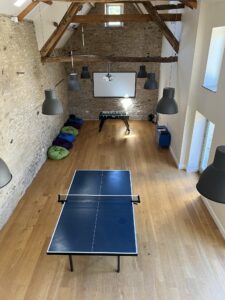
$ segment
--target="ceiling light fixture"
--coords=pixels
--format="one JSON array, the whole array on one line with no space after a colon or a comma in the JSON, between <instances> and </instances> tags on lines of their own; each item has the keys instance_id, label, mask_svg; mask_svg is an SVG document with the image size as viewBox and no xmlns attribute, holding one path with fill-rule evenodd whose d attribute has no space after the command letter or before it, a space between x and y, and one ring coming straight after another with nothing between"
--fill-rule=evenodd
<instances>
[{"instance_id":1,"label":"ceiling light fixture","mask_svg":"<svg viewBox=\"0 0 225 300\"><path fill-rule=\"evenodd\" d=\"M162 114L174 114L178 113L178 108L176 102L174 98L175 90L175 88L167 87L163 89L163 96L159 101L156 108L156 112Z\"/></svg>"},{"instance_id":2,"label":"ceiling light fixture","mask_svg":"<svg viewBox=\"0 0 225 300\"><path fill-rule=\"evenodd\" d=\"M48 90L45 90L45 98L44 102L42 106L42 114L49 115L55 115L62 114L63 112L63 107L61 101L58 99L57 98L54 90L50 89L46 89Z\"/></svg>"},{"instance_id":3,"label":"ceiling light fixture","mask_svg":"<svg viewBox=\"0 0 225 300\"><path fill-rule=\"evenodd\" d=\"M144 89L153 90L158 89L158 84L155 78L155 73L148 73L147 75L147 79L144 85Z\"/></svg>"},{"instance_id":4,"label":"ceiling light fixture","mask_svg":"<svg viewBox=\"0 0 225 300\"><path fill-rule=\"evenodd\" d=\"M212 200L212 201L221 203L225 203L225 145L222 145L217 147L213 163L206 168L200 176L199 180L196 186L197 189L200 194L208 199Z\"/></svg>"},{"instance_id":5,"label":"ceiling light fixture","mask_svg":"<svg viewBox=\"0 0 225 300\"><path fill-rule=\"evenodd\" d=\"M146 67L145 65L141 65L140 68L140 69L137 75L137 78L147 78L147 74Z\"/></svg>"},{"instance_id":6,"label":"ceiling light fixture","mask_svg":"<svg viewBox=\"0 0 225 300\"><path fill-rule=\"evenodd\" d=\"M68 87L69 91L79 91L80 89L80 84L78 80L77 73L74 72L74 68L73 55L73 51L71 51L71 57L72 71L69 75L68 82Z\"/></svg>"},{"instance_id":7,"label":"ceiling light fixture","mask_svg":"<svg viewBox=\"0 0 225 300\"><path fill-rule=\"evenodd\" d=\"M12 179L12 175L11 172L10 172L8 167L4 161L0 158L0 188L2 188L8 184L11 180Z\"/></svg>"},{"instance_id":8,"label":"ceiling light fixture","mask_svg":"<svg viewBox=\"0 0 225 300\"><path fill-rule=\"evenodd\" d=\"M110 63L108 63L107 68L107 70L108 68L107 73L103 78L104 79L108 82L112 81L113 79L113 77L110 73Z\"/></svg>"},{"instance_id":9,"label":"ceiling light fixture","mask_svg":"<svg viewBox=\"0 0 225 300\"><path fill-rule=\"evenodd\" d=\"M91 77L90 73L88 69L88 66L84 66L82 67L81 78L84 79L90 79Z\"/></svg>"}]
</instances>

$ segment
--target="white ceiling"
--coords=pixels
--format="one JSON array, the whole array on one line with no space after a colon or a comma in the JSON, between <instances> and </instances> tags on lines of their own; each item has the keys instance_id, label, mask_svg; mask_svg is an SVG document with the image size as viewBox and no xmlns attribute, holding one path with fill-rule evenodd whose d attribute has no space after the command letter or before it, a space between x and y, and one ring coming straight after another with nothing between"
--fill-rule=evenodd
<instances>
[{"instance_id":1,"label":"white ceiling","mask_svg":"<svg viewBox=\"0 0 225 300\"><path fill-rule=\"evenodd\" d=\"M26 1L21 7L17 7L13 4L17 1L15 0L1 0L0 3L0 14L3 14L15 16L19 14L26 6L32 2L31 0L26 0ZM34 11L38 9L36 8L35 8Z\"/></svg>"}]
</instances>

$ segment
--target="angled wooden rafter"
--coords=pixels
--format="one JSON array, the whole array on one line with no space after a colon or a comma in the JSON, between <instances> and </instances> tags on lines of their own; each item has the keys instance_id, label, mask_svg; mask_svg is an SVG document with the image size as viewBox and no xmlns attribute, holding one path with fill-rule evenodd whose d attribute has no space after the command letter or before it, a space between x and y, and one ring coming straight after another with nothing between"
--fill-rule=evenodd
<instances>
[{"instance_id":1,"label":"angled wooden rafter","mask_svg":"<svg viewBox=\"0 0 225 300\"><path fill-rule=\"evenodd\" d=\"M173 10L182 9L186 6L185 5L181 3L182 4L168 4L154 5L154 8L157 10Z\"/></svg>"},{"instance_id":2,"label":"angled wooden rafter","mask_svg":"<svg viewBox=\"0 0 225 300\"><path fill-rule=\"evenodd\" d=\"M109 22L145 22L154 21L153 17L151 15L147 14L123 14L121 15L77 15L72 18L72 23L76 23L81 24L85 23L88 24L93 24ZM181 21L181 14L160 14L160 16L163 20L164 21Z\"/></svg>"},{"instance_id":3,"label":"angled wooden rafter","mask_svg":"<svg viewBox=\"0 0 225 300\"><path fill-rule=\"evenodd\" d=\"M55 30L42 48L40 52L42 57L45 57L50 55L59 41L62 36L68 27L74 15L78 14L77 13L81 8L81 6L80 5L76 3L72 3L68 9L64 16L60 22L58 26Z\"/></svg>"},{"instance_id":4,"label":"angled wooden rafter","mask_svg":"<svg viewBox=\"0 0 225 300\"><path fill-rule=\"evenodd\" d=\"M192 9L196 9L197 7L197 0L180 0L178 1Z\"/></svg>"},{"instance_id":5,"label":"angled wooden rafter","mask_svg":"<svg viewBox=\"0 0 225 300\"><path fill-rule=\"evenodd\" d=\"M139 2L143 2L143 0L87 0L89 1L85 0L53 0L51 1L60 2L66 2L81 3L83 4L88 2L89 3L113 3L120 2L118 3L134 2L132 3ZM196 6L197 1L195 0L162 0L169 3L170 2L175 2L179 1L186 5L191 5ZM159 0L150 0L152 2L157 1Z\"/></svg>"},{"instance_id":6,"label":"angled wooden rafter","mask_svg":"<svg viewBox=\"0 0 225 300\"><path fill-rule=\"evenodd\" d=\"M19 22L22 22L27 15L41 2L42 2L46 4L51 5L52 3L52 1L44 0L35 0L37 1L32 1L17 17Z\"/></svg>"},{"instance_id":7,"label":"angled wooden rafter","mask_svg":"<svg viewBox=\"0 0 225 300\"><path fill-rule=\"evenodd\" d=\"M156 56L150 57L151 56L141 57L137 57L109 56L89 55L74 55L73 57L73 61L78 63L79 62L84 62L88 63L97 62L127 62L131 63L144 62L149 62L168 63L175 62L179 61L177 56L163 57ZM69 56L62 56L48 57L42 58L42 61L47 63L51 63L62 62L62 63L71 62L71 56L67 55Z\"/></svg>"},{"instance_id":8,"label":"angled wooden rafter","mask_svg":"<svg viewBox=\"0 0 225 300\"><path fill-rule=\"evenodd\" d=\"M162 32L167 39L168 41L176 52L177 54L179 51L179 42L174 35L167 26L164 21L160 15L154 7L150 2L146 3L145 1L144 6L149 14L153 19L155 22L159 27Z\"/></svg>"}]
</instances>

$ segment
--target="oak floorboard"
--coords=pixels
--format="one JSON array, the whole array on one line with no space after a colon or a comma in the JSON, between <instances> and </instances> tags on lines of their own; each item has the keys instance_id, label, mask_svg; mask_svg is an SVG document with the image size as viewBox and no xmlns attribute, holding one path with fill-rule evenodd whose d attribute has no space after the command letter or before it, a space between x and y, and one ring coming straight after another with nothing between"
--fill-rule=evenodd
<instances>
[{"instance_id":1,"label":"oak floorboard","mask_svg":"<svg viewBox=\"0 0 225 300\"><path fill-rule=\"evenodd\" d=\"M70 299L89 300L115 299L132 300L225 300L225 243L195 188L197 176L177 169L169 151L160 149L156 144L154 126L146 121L130 121L131 133L126 136L123 122L111 120L105 122L102 132L98 134L98 121L87 121L81 130L70 156L63 161L55 162L49 160L44 164L21 200L8 222L0 232L0 300L66 300ZM57 193L66 193L75 169L128 169L132 171L133 193L140 194L142 202L135 209L139 253L138 257L121 257L121 272L116 274L116 257L73 257L75 268L73 273L69 271L68 256L47 256L46 252L50 238L61 208L57 200Z\"/></svg>"}]
</instances>

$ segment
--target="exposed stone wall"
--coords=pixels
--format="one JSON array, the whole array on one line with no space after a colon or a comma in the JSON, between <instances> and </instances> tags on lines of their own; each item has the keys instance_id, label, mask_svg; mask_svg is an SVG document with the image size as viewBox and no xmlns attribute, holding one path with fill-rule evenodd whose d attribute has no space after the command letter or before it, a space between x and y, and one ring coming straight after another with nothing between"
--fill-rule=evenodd
<instances>
[{"instance_id":1,"label":"exposed stone wall","mask_svg":"<svg viewBox=\"0 0 225 300\"><path fill-rule=\"evenodd\" d=\"M37 45L33 23L27 22L19 24L14 23L7 16L0 16L0 156L8 165L13 175L12 181L5 187L0 190L0 229L9 217L13 210L45 160L47 149L63 123L68 113L68 98L66 80L56 88L57 95L63 101L65 114L58 116L46 116L41 114L41 108L44 98L44 89L53 87L63 78L67 78L63 64L42 65L40 61L40 56ZM17 72L24 72L24 74L17 74Z\"/></svg>"},{"instance_id":2,"label":"exposed stone wall","mask_svg":"<svg viewBox=\"0 0 225 300\"><path fill-rule=\"evenodd\" d=\"M148 23L125 23L123 28L105 28L103 24L84 25L85 47L82 44L82 37L81 26L79 26L68 43L65 48L67 52L74 48L74 54L88 54L103 55L126 56L146 56L148 52L152 56L161 56L162 34L158 28L152 21ZM86 119L97 119L98 115L101 110L123 110L122 99L110 98L93 98L93 83L89 80L80 80L81 84L81 91L70 93L69 98L71 112L81 116ZM143 89L145 79L137 79L136 94L136 98L132 99L132 106L127 109L132 119L147 119L148 114L154 111L158 96L158 90L152 91ZM111 71L138 71L141 63L113 63L111 66ZM107 63L89 63L89 68L91 72L103 72L107 71ZM155 63L145 63L148 72L155 72L157 80L159 79L159 69L160 65ZM103 14L104 5L98 4L91 10L90 14ZM133 14L138 12L132 4L125 4L125 13ZM75 71L80 73L82 64L75 64ZM71 71L71 64L66 64L68 73Z\"/></svg>"}]
</instances>

